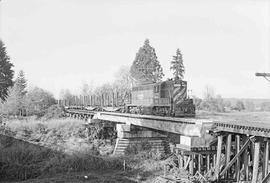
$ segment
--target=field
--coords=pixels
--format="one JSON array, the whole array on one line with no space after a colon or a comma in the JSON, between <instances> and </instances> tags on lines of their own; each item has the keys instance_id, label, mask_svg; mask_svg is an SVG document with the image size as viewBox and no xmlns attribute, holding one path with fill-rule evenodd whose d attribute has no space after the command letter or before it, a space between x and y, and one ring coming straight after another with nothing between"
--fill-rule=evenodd
<instances>
[{"instance_id":1,"label":"field","mask_svg":"<svg viewBox=\"0 0 270 183\"><path fill-rule=\"evenodd\" d=\"M235 112L219 113L213 112L199 111L196 117L196 118L201 119L209 119L218 122L234 122L236 121L242 123L255 124L253 123L259 124L262 126L266 125L270 125L270 112Z\"/></svg>"}]
</instances>

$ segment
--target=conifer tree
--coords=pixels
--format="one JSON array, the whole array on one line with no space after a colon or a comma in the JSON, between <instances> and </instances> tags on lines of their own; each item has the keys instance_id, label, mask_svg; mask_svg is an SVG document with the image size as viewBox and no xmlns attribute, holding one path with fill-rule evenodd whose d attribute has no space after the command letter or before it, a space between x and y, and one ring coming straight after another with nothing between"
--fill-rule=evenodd
<instances>
[{"instance_id":1,"label":"conifer tree","mask_svg":"<svg viewBox=\"0 0 270 183\"><path fill-rule=\"evenodd\" d=\"M27 92L26 89L27 85L27 81L26 81L24 72L22 71L23 70L19 71L19 73L15 81L14 87L15 87L18 92L19 96L20 97L22 97L20 98L24 97Z\"/></svg>"},{"instance_id":2,"label":"conifer tree","mask_svg":"<svg viewBox=\"0 0 270 183\"><path fill-rule=\"evenodd\" d=\"M23 115L25 108L25 96L27 92L26 89L27 84L26 81L25 76L23 71L20 71L14 83L13 87L10 87L8 92L9 96L8 96L6 101L3 106L4 110L2 111L7 114L16 115Z\"/></svg>"},{"instance_id":3,"label":"conifer tree","mask_svg":"<svg viewBox=\"0 0 270 183\"><path fill-rule=\"evenodd\" d=\"M171 65L170 69L173 70L173 74L175 79L178 80L176 79L180 79L182 80L184 76L185 68L184 68L182 55L180 50L179 47L176 51L176 55L174 56L173 57L172 62L171 60Z\"/></svg>"},{"instance_id":4,"label":"conifer tree","mask_svg":"<svg viewBox=\"0 0 270 183\"><path fill-rule=\"evenodd\" d=\"M154 48L150 46L149 41L147 38L144 43L143 47L141 47L137 53L130 70L131 74L132 77L138 81L149 81L156 82L161 80L164 75L163 70L157 58L156 53Z\"/></svg>"},{"instance_id":5,"label":"conifer tree","mask_svg":"<svg viewBox=\"0 0 270 183\"><path fill-rule=\"evenodd\" d=\"M0 99L1 101L5 101L6 100L8 96L8 91L10 86L11 87L13 85L13 81L12 80L14 75L14 71L12 69L13 65L14 64L10 63L10 59L6 52L6 49L2 41L0 39Z\"/></svg>"}]
</instances>

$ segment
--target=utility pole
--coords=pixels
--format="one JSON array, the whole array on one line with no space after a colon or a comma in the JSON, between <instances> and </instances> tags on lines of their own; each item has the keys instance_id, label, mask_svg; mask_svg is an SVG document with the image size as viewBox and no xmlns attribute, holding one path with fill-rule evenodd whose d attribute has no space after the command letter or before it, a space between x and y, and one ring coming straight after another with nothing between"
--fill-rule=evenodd
<instances>
[{"instance_id":1,"label":"utility pole","mask_svg":"<svg viewBox=\"0 0 270 183\"><path fill-rule=\"evenodd\" d=\"M255 73L256 76L260 77L264 77L266 80L270 82L270 73Z\"/></svg>"}]
</instances>

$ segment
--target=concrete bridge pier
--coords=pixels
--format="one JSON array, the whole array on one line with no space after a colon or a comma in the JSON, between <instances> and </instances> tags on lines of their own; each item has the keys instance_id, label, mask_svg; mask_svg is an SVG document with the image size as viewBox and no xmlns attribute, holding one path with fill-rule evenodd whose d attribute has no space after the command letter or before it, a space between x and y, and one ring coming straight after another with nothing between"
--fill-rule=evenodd
<instances>
[{"instance_id":1,"label":"concrete bridge pier","mask_svg":"<svg viewBox=\"0 0 270 183\"><path fill-rule=\"evenodd\" d=\"M146 128L128 124L116 124L117 136L117 140L114 152L115 155L119 155L124 154L133 146L133 148L145 148L149 147L153 150L157 150L161 153L165 153L169 151L169 145L166 139L167 135L163 134L163 133ZM148 147L143 147L146 146Z\"/></svg>"}]
</instances>

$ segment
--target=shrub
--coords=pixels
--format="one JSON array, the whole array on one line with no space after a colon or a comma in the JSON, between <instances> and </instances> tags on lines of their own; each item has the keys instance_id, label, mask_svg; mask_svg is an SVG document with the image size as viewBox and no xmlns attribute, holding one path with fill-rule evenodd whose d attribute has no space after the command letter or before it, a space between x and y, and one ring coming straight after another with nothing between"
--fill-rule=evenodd
<instances>
[{"instance_id":1,"label":"shrub","mask_svg":"<svg viewBox=\"0 0 270 183\"><path fill-rule=\"evenodd\" d=\"M105 128L102 126L103 130L98 130L99 132L96 137L99 139L92 138L91 131L85 126L85 122L81 120L69 119L70 118L53 119L45 121L37 120L33 119L25 120L11 120L6 123L6 127L2 131L12 132L11 136L13 136L30 141L38 142L43 145L50 144L51 148L64 150L66 153L71 154L79 152L87 152L91 154L96 155L102 154L103 155L110 154L113 152L114 132L114 128ZM103 131L105 134L98 134ZM111 140L105 140L109 138Z\"/></svg>"},{"instance_id":2,"label":"shrub","mask_svg":"<svg viewBox=\"0 0 270 183\"><path fill-rule=\"evenodd\" d=\"M200 103L200 107L199 108L203 110L214 112L225 112L225 106L222 99L220 98L213 98L208 100L204 100Z\"/></svg>"},{"instance_id":3,"label":"shrub","mask_svg":"<svg viewBox=\"0 0 270 183\"><path fill-rule=\"evenodd\" d=\"M152 149L152 145L148 142L144 140L142 140L141 143L134 143L129 145L126 150L126 154L129 155L134 155L138 158L145 159L150 159L159 160L165 157L165 154L161 152L157 149Z\"/></svg>"},{"instance_id":4,"label":"shrub","mask_svg":"<svg viewBox=\"0 0 270 183\"><path fill-rule=\"evenodd\" d=\"M43 120L57 119L65 117L64 107L63 109L63 107L56 104L51 106L46 110L46 111L43 117Z\"/></svg>"},{"instance_id":5,"label":"shrub","mask_svg":"<svg viewBox=\"0 0 270 183\"><path fill-rule=\"evenodd\" d=\"M135 143L129 144L129 145L126 150L126 153L132 155L140 153L138 152L146 151L150 151L151 149L151 144L150 144L146 141L142 140L144 141L142 141L139 143Z\"/></svg>"},{"instance_id":6,"label":"shrub","mask_svg":"<svg viewBox=\"0 0 270 183\"><path fill-rule=\"evenodd\" d=\"M263 111L270 111L270 102L263 102L260 107L260 110Z\"/></svg>"},{"instance_id":7,"label":"shrub","mask_svg":"<svg viewBox=\"0 0 270 183\"><path fill-rule=\"evenodd\" d=\"M46 112L48 108L56 103L56 101L51 93L40 88L35 87L35 88L29 91L25 97L25 102L24 100L26 111L27 111L27 115L36 115L39 117L43 116Z\"/></svg>"}]
</instances>

